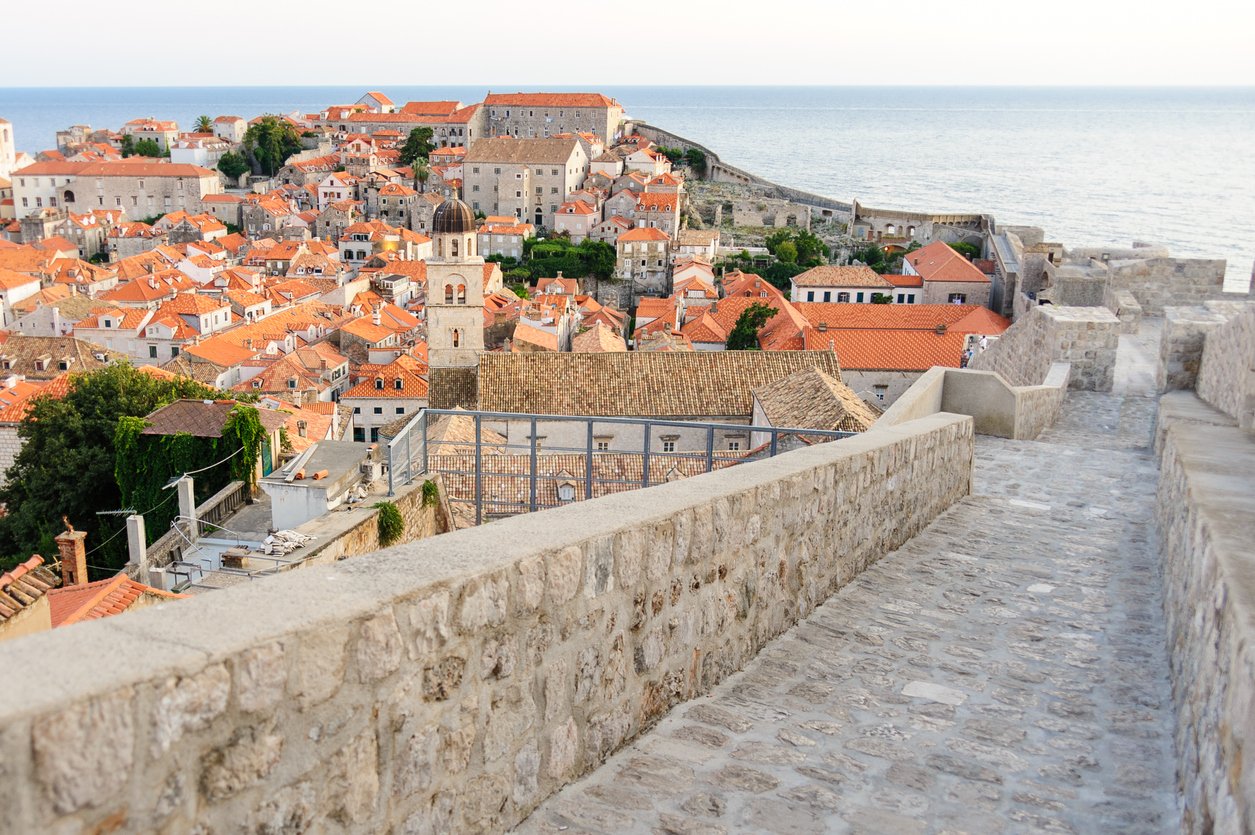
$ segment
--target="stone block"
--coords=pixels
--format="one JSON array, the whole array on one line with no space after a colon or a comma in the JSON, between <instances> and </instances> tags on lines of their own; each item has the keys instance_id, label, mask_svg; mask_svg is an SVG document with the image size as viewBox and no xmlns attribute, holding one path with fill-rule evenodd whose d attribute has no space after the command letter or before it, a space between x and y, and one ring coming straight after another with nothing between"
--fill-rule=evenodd
<instances>
[{"instance_id":1,"label":"stone block","mask_svg":"<svg viewBox=\"0 0 1255 835\"><path fill-rule=\"evenodd\" d=\"M245 651L232 661L237 706L246 713L265 710L276 705L282 697L287 677L283 644L273 642Z\"/></svg>"},{"instance_id":2,"label":"stone block","mask_svg":"<svg viewBox=\"0 0 1255 835\"><path fill-rule=\"evenodd\" d=\"M155 727L153 738L153 754L158 755L165 753L187 732L204 729L225 710L230 690L230 677L225 665L220 662L195 675L167 679L156 694Z\"/></svg>"},{"instance_id":3,"label":"stone block","mask_svg":"<svg viewBox=\"0 0 1255 835\"><path fill-rule=\"evenodd\" d=\"M33 725L31 739L34 756L35 775L57 812L66 813L112 801L129 783L134 762L135 718L135 693L128 688L68 707L51 716L42 718Z\"/></svg>"}]
</instances>

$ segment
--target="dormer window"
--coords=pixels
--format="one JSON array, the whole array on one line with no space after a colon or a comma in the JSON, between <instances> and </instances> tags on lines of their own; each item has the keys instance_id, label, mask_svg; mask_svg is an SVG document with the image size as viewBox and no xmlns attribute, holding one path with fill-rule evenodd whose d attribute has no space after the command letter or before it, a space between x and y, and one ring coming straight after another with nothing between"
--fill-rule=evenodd
<instances>
[{"instance_id":1,"label":"dormer window","mask_svg":"<svg viewBox=\"0 0 1255 835\"><path fill-rule=\"evenodd\" d=\"M403 390L403 382L401 378L396 378L394 381L394 388L397 390Z\"/></svg>"},{"instance_id":2,"label":"dormer window","mask_svg":"<svg viewBox=\"0 0 1255 835\"><path fill-rule=\"evenodd\" d=\"M384 387L382 378L375 378L375 386L376 390L382 390Z\"/></svg>"},{"instance_id":3,"label":"dormer window","mask_svg":"<svg viewBox=\"0 0 1255 835\"><path fill-rule=\"evenodd\" d=\"M255 379L252 384L253 389L260 389L262 386L262 381L259 379Z\"/></svg>"}]
</instances>

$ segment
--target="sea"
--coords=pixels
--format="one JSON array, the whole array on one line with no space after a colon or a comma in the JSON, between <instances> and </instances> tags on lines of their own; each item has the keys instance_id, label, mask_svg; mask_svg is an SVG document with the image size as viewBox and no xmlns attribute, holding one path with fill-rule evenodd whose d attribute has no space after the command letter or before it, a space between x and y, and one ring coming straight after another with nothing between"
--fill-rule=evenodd
<instances>
[{"instance_id":1,"label":"sea","mask_svg":"<svg viewBox=\"0 0 1255 835\"><path fill-rule=\"evenodd\" d=\"M1066 246L1127 245L1135 240L1167 245L1174 255L1228 259L1228 289L1243 289L1255 270L1255 88L825 87L590 86L618 99L629 114L712 148L727 162L784 185L876 207L938 212L987 212L1002 223L1035 225ZM54 146L55 131L75 123L114 128L139 115L174 120L187 129L200 114L252 117L263 113L315 112L329 105L355 102L365 90L353 87L136 87L132 88L0 88L0 115L12 121L19 149L33 152ZM380 85L393 100L481 100L490 88Z\"/></svg>"}]
</instances>

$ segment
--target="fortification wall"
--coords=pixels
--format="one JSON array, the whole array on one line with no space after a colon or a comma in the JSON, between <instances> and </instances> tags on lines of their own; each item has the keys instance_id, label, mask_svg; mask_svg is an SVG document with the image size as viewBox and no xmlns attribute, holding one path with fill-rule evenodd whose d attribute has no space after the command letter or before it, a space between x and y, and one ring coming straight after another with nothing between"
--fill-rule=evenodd
<instances>
[{"instance_id":1,"label":"fortification wall","mask_svg":"<svg viewBox=\"0 0 1255 835\"><path fill-rule=\"evenodd\" d=\"M509 519L346 561L275 576L214 593L2 644L0 668L20 671L0 692L0 831L306 831L475 831L509 828L557 788L591 769L677 703L707 691L867 566L906 541L970 489L973 435L969 417L939 415L691 479Z\"/></svg>"},{"instance_id":2,"label":"fortification wall","mask_svg":"<svg viewBox=\"0 0 1255 835\"><path fill-rule=\"evenodd\" d=\"M1119 338L1120 320L1104 307L1066 307L1042 305L1030 309L985 350L974 354L968 365L969 369L995 371L1014 386L1033 386L1043 383L1054 362L1070 364L1069 388L1096 391L1110 391L1113 385L1116 354Z\"/></svg>"},{"instance_id":3,"label":"fortification wall","mask_svg":"<svg viewBox=\"0 0 1255 835\"><path fill-rule=\"evenodd\" d=\"M1034 439L1057 419L1068 389L1070 366L1065 363L1054 363L1039 386L1012 386L1000 375L994 372L936 367L923 374L916 383L883 414L876 425L889 426L941 412L972 416L976 433L1016 439Z\"/></svg>"},{"instance_id":4,"label":"fortification wall","mask_svg":"<svg viewBox=\"0 0 1255 835\"><path fill-rule=\"evenodd\" d=\"M1171 306L1164 308L1160 344L1160 356L1156 374L1157 391L1162 392L1195 388L1202 361L1207 334L1227 322L1227 317L1215 311L1202 307L1186 307Z\"/></svg>"},{"instance_id":5,"label":"fortification wall","mask_svg":"<svg viewBox=\"0 0 1255 835\"><path fill-rule=\"evenodd\" d=\"M1137 260L1109 262L1111 287L1117 290L1128 290L1134 296L1146 315L1159 316L1168 305L1196 305L1208 300L1230 300L1247 298L1247 294L1224 293L1226 261L1222 259L1187 259L1163 257L1155 257Z\"/></svg>"},{"instance_id":6,"label":"fortification wall","mask_svg":"<svg viewBox=\"0 0 1255 835\"><path fill-rule=\"evenodd\" d=\"M1239 308L1232 305L1213 304L1210 311L1229 320L1207 333L1198 370L1197 390L1200 397L1237 421L1239 426L1246 429L1255 428L1255 305L1245 305Z\"/></svg>"},{"instance_id":7,"label":"fortification wall","mask_svg":"<svg viewBox=\"0 0 1255 835\"><path fill-rule=\"evenodd\" d=\"M1183 832L1250 832L1255 830L1255 665L1255 574L1251 572L1250 543L1255 536L1255 498L1249 489L1251 472L1255 472L1255 443L1225 415L1208 407L1190 392L1174 392L1161 398L1157 435L1161 464L1158 492L1158 520L1164 563L1165 603L1168 625L1172 686L1177 722L1175 734L1178 788L1183 801Z\"/></svg>"}]
</instances>

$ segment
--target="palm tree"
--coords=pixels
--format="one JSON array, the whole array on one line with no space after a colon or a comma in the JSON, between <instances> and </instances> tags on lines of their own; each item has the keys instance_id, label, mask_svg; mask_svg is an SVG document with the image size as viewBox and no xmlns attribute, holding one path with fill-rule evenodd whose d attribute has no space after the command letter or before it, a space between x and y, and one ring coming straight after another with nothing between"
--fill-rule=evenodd
<instances>
[{"instance_id":1,"label":"palm tree","mask_svg":"<svg viewBox=\"0 0 1255 835\"><path fill-rule=\"evenodd\" d=\"M196 133L213 133L213 123L211 119L208 115L200 115L195 124Z\"/></svg>"},{"instance_id":2,"label":"palm tree","mask_svg":"<svg viewBox=\"0 0 1255 835\"><path fill-rule=\"evenodd\" d=\"M420 191L425 191L425 185L430 176L430 170L427 159L419 158L414 161L412 165L416 190Z\"/></svg>"}]
</instances>

